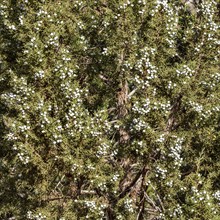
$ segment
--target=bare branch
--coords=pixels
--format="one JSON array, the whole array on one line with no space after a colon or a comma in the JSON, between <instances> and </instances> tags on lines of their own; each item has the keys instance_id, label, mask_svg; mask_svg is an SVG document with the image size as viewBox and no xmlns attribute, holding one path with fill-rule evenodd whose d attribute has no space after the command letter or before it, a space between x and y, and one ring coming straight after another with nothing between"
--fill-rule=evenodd
<instances>
[{"instance_id":1,"label":"bare branch","mask_svg":"<svg viewBox=\"0 0 220 220\"><path fill-rule=\"evenodd\" d=\"M165 211L162 201L160 197L156 191L156 190L153 185L150 186L154 189L154 193L155 192L161 207L163 212Z\"/></svg>"},{"instance_id":2,"label":"bare branch","mask_svg":"<svg viewBox=\"0 0 220 220\"><path fill-rule=\"evenodd\" d=\"M146 192L144 192L144 194L146 201L152 205L152 207L154 207L157 211L159 208L159 211L161 211L160 208L157 206L156 205L152 199L148 196Z\"/></svg>"},{"instance_id":3,"label":"bare branch","mask_svg":"<svg viewBox=\"0 0 220 220\"><path fill-rule=\"evenodd\" d=\"M58 200L62 200L71 199L73 200L77 198L78 194L73 196L68 196L52 197L52 196L44 200L44 202L46 202ZM80 196L81 195L96 195L97 193L93 190L81 190Z\"/></svg>"},{"instance_id":4,"label":"bare branch","mask_svg":"<svg viewBox=\"0 0 220 220\"><path fill-rule=\"evenodd\" d=\"M131 97L137 90L137 88L135 89L128 94L128 98L132 98Z\"/></svg>"},{"instance_id":5,"label":"bare branch","mask_svg":"<svg viewBox=\"0 0 220 220\"><path fill-rule=\"evenodd\" d=\"M61 183L65 176L66 175L63 175L60 180L55 187L53 191L54 193L57 188Z\"/></svg>"}]
</instances>

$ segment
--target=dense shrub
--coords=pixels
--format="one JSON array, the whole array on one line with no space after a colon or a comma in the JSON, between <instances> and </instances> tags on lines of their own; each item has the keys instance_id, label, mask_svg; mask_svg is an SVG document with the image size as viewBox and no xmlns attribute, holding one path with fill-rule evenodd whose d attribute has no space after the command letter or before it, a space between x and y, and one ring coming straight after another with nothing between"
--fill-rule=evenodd
<instances>
[{"instance_id":1,"label":"dense shrub","mask_svg":"<svg viewBox=\"0 0 220 220\"><path fill-rule=\"evenodd\" d=\"M125 1L105 0L96 1L82 0L73 1L67 0L2 0L0 4L0 131L0 219L118 219L133 220L149 219L215 220L220 219L220 155L220 83L219 60L219 4L217 0L186 1L150 0L130 0Z\"/></svg>"}]
</instances>

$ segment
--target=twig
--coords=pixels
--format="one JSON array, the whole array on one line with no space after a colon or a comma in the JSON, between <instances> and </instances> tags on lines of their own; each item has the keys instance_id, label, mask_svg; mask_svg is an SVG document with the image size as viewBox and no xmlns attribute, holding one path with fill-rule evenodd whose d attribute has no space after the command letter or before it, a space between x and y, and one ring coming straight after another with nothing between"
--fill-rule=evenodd
<instances>
[{"instance_id":1,"label":"twig","mask_svg":"<svg viewBox=\"0 0 220 220\"><path fill-rule=\"evenodd\" d=\"M128 94L128 98L130 98L137 90L137 88L135 89Z\"/></svg>"},{"instance_id":2,"label":"twig","mask_svg":"<svg viewBox=\"0 0 220 220\"><path fill-rule=\"evenodd\" d=\"M74 196L68 196L54 197L48 198L43 201L45 202L59 200L72 199L72 200L77 198L78 194ZM93 190L81 190L81 193L79 194L84 195L93 195L98 194Z\"/></svg>"},{"instance_id":3,"label":"twig","mask_svg":"<svg viewBox=\"0 0 220 220\"><path fill-rule=\"evenodd\" d=\"M60 184L63 179L64 179L65 175L63 175L60 180L55 187L53 191L54 192Z\"/></svg>"},{"instance_id":4,"label":"twig","mask_svg":"<svg viewBox=\"0 0 220 220\"><path fill-rule=\"evenodd\" d=\"M145 172L142 173L142 177L141 188L142 190L141 195L142 199L141 199L139 207L140 209L137 216L137 220L139 220L143 219L145 208L145 196L144 194L148 186L145 185L144 187L145 178L147 174L148 171L150 171L145 169Z\"/></svg>"},{"instance_id":5,"label":"twig","mask_svg":"<svg viewBox=\"0 0 220 220\"><path fill-rule=\"evenodd\" d=\"M165 211L162 201L159 196L154 187L152 186L154 185L151 185L156 194L161 207L163 212ZM161 211L161 210L160 209L160 211Z\"/></svg>"},{"instance_id":6,"label":"twig","mask_svg":"<svg viewBox=\"0 0 220 220\"><path fill-rule=\"evenodd\" d=\"M59 200L72 199L74 198L70 196L62 196L64 197L60 197L48 198L42 201L46 202Z\"/></svg>"},{"instance_id":7,"label":"twig","mask_svg":"<svg viewBox=\"0 0 220 220\"><path fill-rule=\"evenodd\" d=\"M147 201L157 210L159 209L159 211L161 211L159 207L157 206L156 205L153 201L147 194L148 193L144 192L144 195Z\"/></svg>"}]
</instances>

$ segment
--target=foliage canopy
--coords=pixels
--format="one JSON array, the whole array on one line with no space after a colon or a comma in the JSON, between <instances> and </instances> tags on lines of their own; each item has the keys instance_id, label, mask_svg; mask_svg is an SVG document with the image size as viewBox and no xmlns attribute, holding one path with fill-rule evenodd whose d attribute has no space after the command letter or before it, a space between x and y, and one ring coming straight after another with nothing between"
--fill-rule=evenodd
<instances>
[{"instance_id":1,"label":"foliage canopy","mask_svg":"<svg viewBox=\"0 0 220 220\"><path fill-rule=\"evenodd\" d=\"M130 0L125 1L105 0L96 1L82 0L73 1L67 0L2 0L0 4L0 184L0 219L7 219L113 219L148 219L216 220L220 218L220 145L220 89L219 54L219 12L220 6L217 0L186 1L162 0Z\"/></svg>"}]
</instances>

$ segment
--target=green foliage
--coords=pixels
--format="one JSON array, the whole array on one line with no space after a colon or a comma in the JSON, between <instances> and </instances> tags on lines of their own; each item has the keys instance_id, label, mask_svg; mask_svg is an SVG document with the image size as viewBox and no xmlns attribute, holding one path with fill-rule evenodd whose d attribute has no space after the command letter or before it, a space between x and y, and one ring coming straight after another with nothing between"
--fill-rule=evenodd
<instances>
[{"instance_id":1,"label":"green foliage","mask_svg":"<svg viewBox=\"0 0 220 220\"><path fill-rule=\"evenodd\" d=\"M0 4L0 157L0 219L116 219L147 219L216 220L220 218L220 172L219 144L220 140L220 110L219 35L219 4L216 0L192 1L143 0L117 1L110 0L92 1L19 0L15 1L2 0Z\"/></svg>"}]
</instances>

